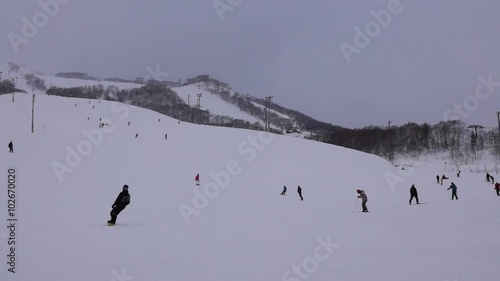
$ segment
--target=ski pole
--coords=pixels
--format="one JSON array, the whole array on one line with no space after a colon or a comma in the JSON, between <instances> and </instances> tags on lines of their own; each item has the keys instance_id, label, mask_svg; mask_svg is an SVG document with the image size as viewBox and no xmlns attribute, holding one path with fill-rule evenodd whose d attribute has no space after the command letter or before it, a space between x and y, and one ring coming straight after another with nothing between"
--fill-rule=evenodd
<instances>
[{"instance_id":1,"label":"ski pole","mask_svg":"<svg viewBox=\"0 0 500 281\"><path fill-rule=\"evenodd\" d=\"M353 213L355 213L357 206L357 202L358 204L359 197L357 197L354 210L353 209Z\"/></svg>"}]
</instances>

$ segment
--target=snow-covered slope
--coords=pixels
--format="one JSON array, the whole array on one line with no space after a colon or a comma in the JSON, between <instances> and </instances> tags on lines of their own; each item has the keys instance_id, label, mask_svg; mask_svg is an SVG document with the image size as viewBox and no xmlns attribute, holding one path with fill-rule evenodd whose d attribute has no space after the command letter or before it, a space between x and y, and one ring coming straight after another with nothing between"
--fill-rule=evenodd
<instances>
[{"instance_id":1,"label":"snow-covered slope","mask_svg":"<svg viewBox=\"0 0 500 281\"><path fill-rule=\"evenodd\" d=\"M42 74L36 73L26 67L18 65L19 69L18 71L10 71L9 65L6 63L0 62L0 72L2 72L2 80L10 79L14 79L17 88L22 89L31 94L31 88L26 85L26 79L23 77L28 74L34 74L45 82L46 87L48 88L52 86L63 88L67 88L85 86L95 86L100 84L105 87L113 86L121 90L126 89L135 88L144 86L140 84L115 82L77 79L58 77L46 74Z\"/></svg>"},{"instance_id":2,"label":"snow-covered slope","mask_svg":"<svg viewBox=\"0 0 500 281\"><path fill-rule=\"evenodd\" d=\"M0 203L0 280L295 280L497 280L500 242L496 237L500 230L500 198L493 194L492 186L484 183L484 175L464 173L459 179L449 175L459 186L459 201L451 201L447 187L435 184L435 174L443 172L432 166L422 166L415 170L399 171L379 157L321 143L245 130L195 125L177 121L150 111L115 103L37 95L35 102L35 132L31 133L31 95L17 94L13 103L9 96L0 96L0 143L5 145L0 158L0 169L3 175ZM132 202L120 215L114 228L106 226L112 204L124 184L129 184ZM423 205L408 207L408 189L413 182L417 185ZM356 198L356 188L363 188L368 196L369 214L358 213L360 205ZM15 176L15 198L8 199L8 173ZM303 188L304 201L300 201L296 192L298 184ZM7 143L13 140L15 153L7 153ZM201 175L201 186L193 184L196 173ZM289 188L285 197L279 195L284 185ZM108 124L99 129L99 123Z\"/></svg>"},{"instance_id":3,"label":"snow-covered slope","mask_svg":"<svg viewBox=\"0 0 500 281\"><path fill-rule=\"evenodd\" d=\"M213 94L208 90L207 86L202 83L196 83L172 88L177 94L186 103L193 107L197 107L197 95L201 93L200 106L200 110L207 110L212 114L230 117L234 119L238 119L250 122L251 124L258 123L265 127L265 121L246 112L242 111L235 105L225 101L217 95ZM142 87L142 84L126 83L115 82L77 79L58 77L46 74L36 73L24 66L19 66L19 71L10 71L8 63L0 62L0 70L3 74L1 79L14 79L17 88L24 90L31 94L31 87L27 86L24 76L27 74L34 74L44 81L47 88L53 86L63 88L103 85L104 87L113 86L121 90ZM273 110L271 112L285 119L292 119L291 117ZM301 132L303 133L293 135L302 138L311 134L309 132ZM282 128L271 125L273 129L281 130ZM254 105L260 108L265 107L253 102ZM39 91L35 90L35 93L44 93Z\"/></svg>"},{"instance_id":4,"label":"snow-covered slope","mask_svg":"<svg viewBox=\"0 0 500 281\"><path fill-rule=\"evenodd\" d=\"M200 103L200 110L209 110L213 114L224 116L229 116L233 118L248 121L251 123L259 123L264 124L263 121L247 113L242 111L234 105L228 103L219 97L204 89L200 83L196 83L198 84L194 84L177 87L171 89L176 92L178 96L191 106L196 106L197 104L198 94L201 94Z\"/></svg>"}]
</instances>

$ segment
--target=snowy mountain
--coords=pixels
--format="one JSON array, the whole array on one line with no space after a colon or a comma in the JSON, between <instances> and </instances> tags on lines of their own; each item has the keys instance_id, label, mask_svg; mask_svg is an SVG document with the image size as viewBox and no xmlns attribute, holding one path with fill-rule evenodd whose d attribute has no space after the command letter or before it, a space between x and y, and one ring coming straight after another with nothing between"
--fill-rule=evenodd
<instances>
[{"instance_id":1,"label":"snowy mountain","mask_svg":"<svg viewBox=\"0 0 500 281\"><path fill-rule=\"evenodd\" d=\"M220 82L206 75L202 75L188 80L184 84L161 82L168 87L186 104L185 108L191 108L195 111L206 112L211 115L209 122L214 125L237 127L241 126L236 121L249 123L243 127L250 127L252 123L256 127L265 129L266 115L264 106L236 93L225 83ZM4 73L3 79L11 79L17 87L29 93L33 91L41 93L48 89L56 88L65 89L78 87L99 86L106 90L112 87L114 92L129 89L138 89L145 84L127 83L120 82L118 78L110 79L82 78L90 76L83 73L66 73L55 75L50 75L34 72L25 67L10 63L0 63L0 72ZM270 108L268 113L270 117L270 127L277 132L287 133L297 137L303 138L312 134L312 132L299 128L300 126L293 116L281 113L274 109ZM44 90L31 87L25 75L32 75L44 81ZM79 79L67 77L79 77Z\"/></svg>"},{"instance_id":2,"label":"snowy mountain","mask_svg":"<svg viewBox=\"0 0 500 281\"><path fill-rule=\"evenodd\" d=\"M249 130L197 125L178 121L152 111L114 102L56 97L37 93L35 97L34 134L31 130L32 95L20 94L0 96L0 144L14 143L14 153L0 152L0 168L3 174L3 194L0 198L0 254L3 258L0 268L1 280L257 280L436 280L497 280L500 242L495 236L500 232L500 198L494 194L492 185L484 182L484 175L464 171L459 178L443 168L441 160L427 161L400 171L381 158L365 153L312 141ZM106 226L112 204L125 183L130 187L131 203L119 216L115 227ZM361 214L356 189L366 190L369 213ZM408 206L410 184L416 184L422 204ZM447 188L451 180L458 185L458 201L451 201ZM436 184L435 175L445 173L450 179L443 185ZM300 201L296 191L300 184L304 200ZM196 186L193 179L199 173L202 185ZM285 185L289 188L285 196L279 195Z\"/></svg>"}]
</instances>

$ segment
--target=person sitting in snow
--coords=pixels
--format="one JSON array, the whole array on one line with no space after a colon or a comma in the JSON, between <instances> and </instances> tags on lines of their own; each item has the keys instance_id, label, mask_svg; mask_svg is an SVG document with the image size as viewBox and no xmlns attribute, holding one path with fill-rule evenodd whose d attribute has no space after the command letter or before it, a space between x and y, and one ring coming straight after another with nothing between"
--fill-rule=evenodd
<instances>
[{"instance_id":1,"label":"person sitting in snow","mask_svg":"<svg viewBox=\"0 0 500 281\"><path fill-rule=\"evenodd\" d=\"M114 225L116 222L117 217L120 212L130 203L130 195L128 191L128 185L124 185L122 190L119 194L112 206L112 211L110 212L111 218L108 222L109 225Z\"/></svg>"},{"instance_id":2,"label":"person sitting in snow","mask_svg":"<svg viewBox=\"0 0 500 281\"><path fill-rule=\"evenodd\" d=\"M449 179L443 174L441 178L441 185L443 185L444 178L445 179Z\"/></svg>"}]
</instances>

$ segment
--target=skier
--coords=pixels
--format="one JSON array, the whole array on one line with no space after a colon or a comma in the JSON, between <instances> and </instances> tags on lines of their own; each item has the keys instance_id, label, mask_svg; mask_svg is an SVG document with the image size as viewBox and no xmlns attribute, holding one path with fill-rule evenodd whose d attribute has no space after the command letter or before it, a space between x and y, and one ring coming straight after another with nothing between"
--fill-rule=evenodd
<instances>
[{"instance_id":1,"label":"skier","mask_svg":"<svg viewBox=\"0 0 500 281\"><path fill-rule=\"evenodd\" d=\"M491 183L494 184L495 180L494 182L494 177L492 176L490 176Z\"/></svg>"},{"instance_id":2,"label":"skier","mask_svg":"<svg viewBox=\"0 0 500 281\"><path fill-rule=\"evenodd\" d=\"M440 183L440 179L439 175L436 176L437 184L439 184Z\"/></svg>"},{"instance_id":3,"label":"skier","mask_svg":"<svg viewBox=\"0 0 500 281\"><path fill-rule=\"evenodd\" d=\"M108 225L113 226L116 222L116 220L118 215L130 202L130 195L128 191L128 185L124 185L122 190L116 199L112 206L112 211L110 212L111 218L112 219L108 221Z\"/></svg>"},{"instance_id":4,"label":"skier","mask_svg":"<svg viewBox=\"0 0 500 281\"><path fill-rule=\"evenodd\" d=\"M286 195L286 194L287 189L285 185L282 192L280 195Z\"/></svg>"},{"instance_id":5,"label":"skier","mask_svg":"<svg viewBox=\"0 0 500 281\"><path fill-rule=\"evenodd\" d=\"M490 176L491 177L489 173L487 173L486 176L486 180L489 184L490 180Z\"/></svg>"},{"instance_id":6,"label":"skier","mask_svg":"<svg viewBox=\"0 0 500 281\"><path fill-rule=\"evenodd\" d=\"M195 179L196 185L200 185L199 183L200 179L199 181L199 175L198 173L195 177Z\"/></svg>"},{"instance_id":7,"label":"skier","mask_svg":"<svg viewBox=\"0 0 500 281\"><path fill-rule=\"evenodd\" d=\"M499 195L500 197L500 183L496 182L495 185L495 189L498 197Z\"/></svg>"},{"instance_id":8,"label":"skier","mask_svg":"<svg viewBox=\"0 0 500 281\"><path fill-rule=\"evenodd\" d=\"M167 134L165 134L165 140L167 140Z\"/></svg>"},{"instance_id":9,"label":"skier","mask_svg":"<svg viewBox=\"0 0 500 281\"><path fill-rule=\"evenodd\" d=\"M366 207L367 197L364 191L364 190L357 189L357 193L359 194L358 197L362 199L362 208L363 208L362 212L368 212L367 205Z\"/></svg>"},{"instance_id":10,"label":"skier","mask_svg":"<svg viewBox=\"0 0 500 281\"><path fill-rule=\"evenodd\" d=\"M299 196L301 199L302 202L303 200L302 193L302 189L299 185L297 191L299 195Z\"/></svg>"},{"instance_id":11,"label":"skier","mask_svg":"<svg viewBox=\"0 0 500 281\"><path fill-rule=\"evenodd\" d=\"M136 133L135 137L137 140L138 136L138 133Z\"/></svg>"},{"instance_id":12,"label":"skier","mask_svg":"<svg viewBox=\"0 0 500 281\"><path fill-rule=\"evenodd\" d=\"M458 199L456 191L457 193L457 186L452 182L450 186L447 190L450 190L451 188L452 192L452 201L455 198L457 201Z\"/></svg>"},{"instance_id":13,"label":"skier","mask_svg":"<svg viewBox=\"0 0 500 281\"><path fill-rule=\"evenodd\" d=\"M409 204L410 206L413 199L414 198L416 198L416 204L420 204L419 202L417 190L414 184L413 184L410 189L410 194L411 196L409 202Z\"/></svg>"},{"instance_id":14,"label":"skier","mask_svg":"<svg viewBox=\"0 0 500 281\"><path fill-rule=\"evenodd\" d=\"M13 143L11 140L8 145L9 151L9 152L13 153L14 152L13 149Z\"/></svg>"}]
</instances>

